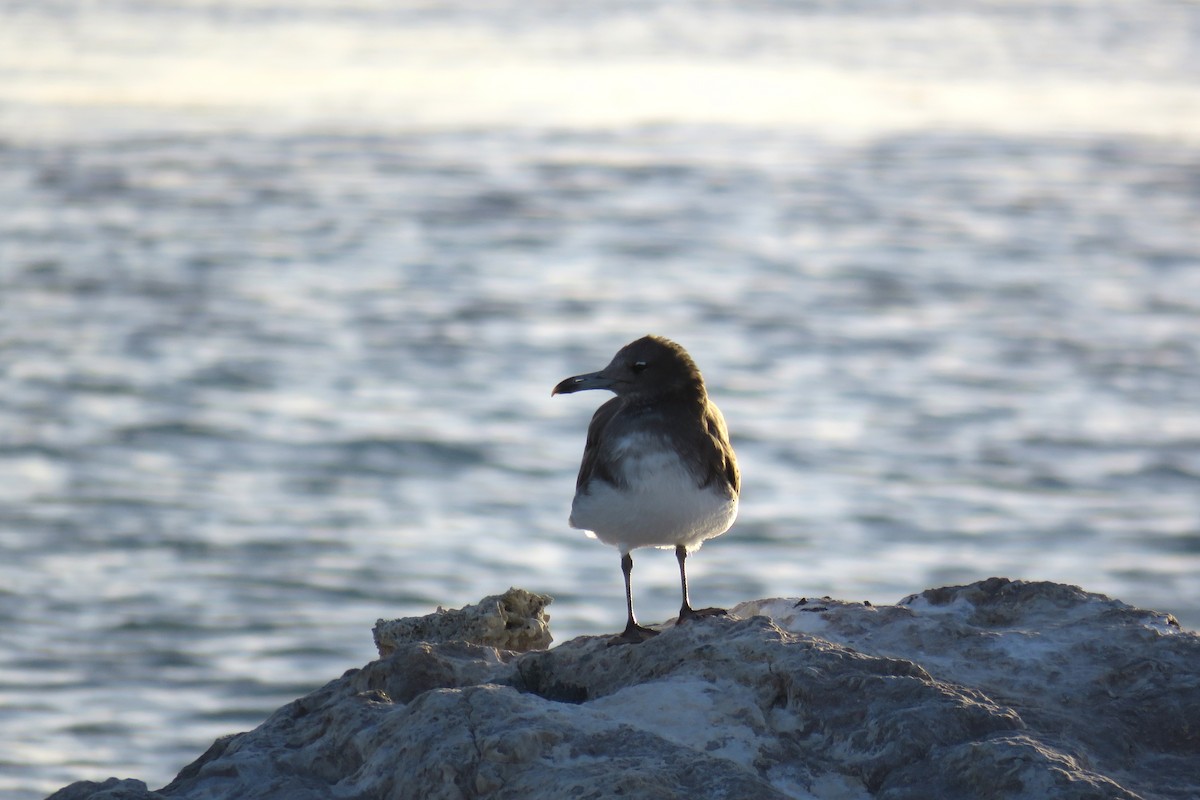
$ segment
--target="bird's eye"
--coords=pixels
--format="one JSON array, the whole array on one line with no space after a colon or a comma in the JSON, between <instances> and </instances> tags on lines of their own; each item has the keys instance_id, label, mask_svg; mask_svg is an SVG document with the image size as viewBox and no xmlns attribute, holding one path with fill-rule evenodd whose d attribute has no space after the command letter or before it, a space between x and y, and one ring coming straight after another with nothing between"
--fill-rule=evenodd
<instances>
[{"instance_id":1,"label":"bird's eye","mask_svg":"<svg viewBox=\"0 0 1200 800\"><path fill-rule=\"evenodd\" d=\"M638 362L633 362L630 366L631 371L635 374L639 374L645 370L648 366L645 361L636 361Z\"/></svg>"}]
</instances>

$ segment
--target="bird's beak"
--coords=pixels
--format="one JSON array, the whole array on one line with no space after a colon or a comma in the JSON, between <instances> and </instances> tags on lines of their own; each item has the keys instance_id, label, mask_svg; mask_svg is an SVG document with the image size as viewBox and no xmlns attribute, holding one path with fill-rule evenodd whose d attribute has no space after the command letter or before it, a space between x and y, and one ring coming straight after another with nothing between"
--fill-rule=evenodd
<instances>
[{"instance_id":1,"label":"bird's beak","mask_svg":"<svg viewBox=\"0 0 1200 800\"><path fill-rule=\"evenodd\" d=\"M596 372L570 377L562 381L552 389L552 396L559 394L567 394L585 390L598 389L610 389L612 385L612 380L604 375L603 370Z\"/></svg>"}]
</instances>

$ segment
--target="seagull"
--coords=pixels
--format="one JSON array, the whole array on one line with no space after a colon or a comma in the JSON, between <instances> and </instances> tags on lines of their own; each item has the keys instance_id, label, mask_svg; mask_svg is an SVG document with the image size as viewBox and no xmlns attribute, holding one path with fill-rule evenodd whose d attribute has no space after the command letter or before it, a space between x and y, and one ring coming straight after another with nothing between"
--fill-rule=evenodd
<instances>
[{"instance_id":1,"label":"seagull","mask_svg":"<svg viewBox=\"0 0 1200 800\"><path fill-rule=\"evenodd\" d=\"M568 524L620 550L626 597L627 626L610 644L640 643L659 633L636 623L631 586L632 550L641 547L674 548L679 567L683 601L677 623L727 613L721 608L692 609L689 598L685 561L703 542L727 531L737 517L740 474L722 414L708 396L701 373L688 353L677 343L658 336L646 336L622 347L603 370L567 378L554 387L551 396L601 388L617 395L599 407L590 423Z\"/></svg>"}]
</instances>

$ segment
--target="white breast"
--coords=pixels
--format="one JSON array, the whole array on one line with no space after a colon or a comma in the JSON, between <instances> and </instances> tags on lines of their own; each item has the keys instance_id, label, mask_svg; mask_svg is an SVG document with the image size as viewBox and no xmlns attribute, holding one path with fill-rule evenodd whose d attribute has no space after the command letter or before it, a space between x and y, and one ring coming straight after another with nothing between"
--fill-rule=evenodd
<instances>
[{"instance_id":1,"label":"white breast","mask_svg":"<svg viewBox=\"0 0 1200 800\"><path fill-rule=\"evenodd\" d=\"M700 489L677 455L659 439L642 435L623 439L611 452L619 458L617 471L627 488L619 489L603 481L593 480L586 491L578 491L573 501L570 525L586 530L605 543L619 547L624 552L644 546L671 547L682 544L690 550L728 530L737 515L737 500L716 483Z\"/></svg>"}]
</instances>

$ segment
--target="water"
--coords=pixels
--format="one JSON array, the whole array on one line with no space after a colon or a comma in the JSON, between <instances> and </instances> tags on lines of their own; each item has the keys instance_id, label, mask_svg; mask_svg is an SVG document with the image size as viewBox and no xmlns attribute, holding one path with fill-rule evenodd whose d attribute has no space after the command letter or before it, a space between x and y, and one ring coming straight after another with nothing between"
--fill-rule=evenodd
<instances>
[{"instance_id":1,"label":"water","mask_svg":"<svg viewBox=\"0 0 1200 800\"><path fill-rule=\"evenodd\" d=\"M621 344L652 331L688 346L728 419L746 479L739 523L690 561L694 598L705 606L775 595L828 595L886 603L927 587L999 575L1075 583L1200 624L1200 42L1200 7L1189 2L1055 2L939 4L753 3L522 4L134 1L0 3L0 661L0 795L37 798L70 781L130 775L160 786L219 735L256 726L273 708L372 658L373 621L465 604L515 585L551 594L556 637L617 630L623 621L618 555L565 526L586 423L602 395L548 396L560 378L601 367ZM666 620L679 605L673 556L640 553L635 586L643 619Z\"/></svg>"}]
</instances>

